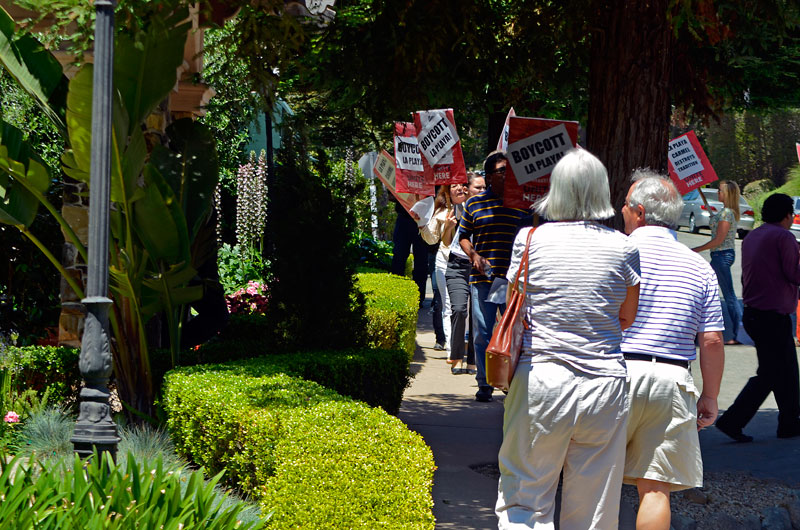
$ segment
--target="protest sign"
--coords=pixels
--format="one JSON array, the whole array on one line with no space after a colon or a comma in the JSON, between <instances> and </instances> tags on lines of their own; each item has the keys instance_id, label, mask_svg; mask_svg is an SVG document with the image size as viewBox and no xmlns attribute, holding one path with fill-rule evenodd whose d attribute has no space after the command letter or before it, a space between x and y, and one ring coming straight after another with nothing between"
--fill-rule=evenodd
<instances>
[{"instance_id":1,"label":"protest sign","mask_svg":"<svg viewBox=\"0 0 800 530\"><path fill-rule=\"evenodd\" d=\"M419 198L415 194L403 193L397 191L396 186L396 170L394 158L387 152L384 149L378 156L373 168L373 172L403 207L406 211L410 211Z\"/></svg>"},{"instance_id":2,"label":"protest sign","mask_svg":"<svg viewBox=\"0 0 800 530\"><path fill-rule=\"evenodd\" d=\"M682 196L692 190L703 186L719 179L693 131L689 132L672 140L668 144L669 175Z\"/></svg>"},{"instance_id":3,"label":"protest sign","mask_svg":"<svg viewBox=\"0 0 800 530\"><path fill-rule=\"evenodd\" d=\"M397 192L425 195L434 195L435 191L434 185L426 180L423 167L414 123L406 122L396 122L395 127L395 134L394 138L395 150L396 186Z\"/></svg>"},{"instance_id":4,"label":"protest sign","mask_svg":"<svg viewBox=\"0 0 800 530\"><path fill-rule=\"evenodd\" d=\"M516 115L513 107L511 107L509 111L505 120L504 126L500 136L497 145L496 150L507 151L508 147L509 129L509 122L511 117L515 117Z\"/></svg>"},{"instance_id":5,"label":"protest sign","mask_svg":"<svg viewBox=\"0 0 800 530\"><path fill-rule=\"evenodd\" d=\"M436 110L414 112L414 124L416 128L420 132L417 136L419 144L426 182L435 186L467 182L466 170L460 140L456 132L456 128L452 109L440 109Z\"/></svg>"},{"instance_id":6,"label":"protest sign","mask_svg":"<svg viewBox=\"0 0 800 530\"><path fill-rule=\"evenodd\" d=\"M566 152L575 147L578 136L578 122L510 116L507 154L511 173L506 175L504 190L504 204L509 207L528 208L549 190L550 174L553 168Z\"/></svg>"},{"instance_id":7,"label":"protest sign","mask_svg":"<svg viewBox=\"0 0 800 530\"><path fill-rule=\"evenodd\" d=\"M796 148L798 159L799 162L800 160L800 143L796 143Z\"/></svg>"}]
</instances>

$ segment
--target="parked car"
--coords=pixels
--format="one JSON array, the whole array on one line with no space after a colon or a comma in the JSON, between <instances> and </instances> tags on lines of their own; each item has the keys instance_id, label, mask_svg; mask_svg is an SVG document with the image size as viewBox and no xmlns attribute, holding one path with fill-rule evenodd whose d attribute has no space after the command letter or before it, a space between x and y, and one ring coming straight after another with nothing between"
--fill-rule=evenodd
<instances>
[{"instance_id":1,"label":"parked car","mask_svg":"<svg viewBox=\"0 0 800 530\"><path fill-rule=\"evenodd\" d=\"M791 227L791 230L796 239L800 242L800 196L793 196L792 198L794 201L794 216L793 223Z\"/></svg>"},{"instance_id":2,"label":"parked car","mask_svg":"<svg viewBox=\"0 0 800 530\"><path fill-rule=\"evenodd\" d=\"M698 233L700 228L709 228L709 221L710 217L708 208L700 196L699 190L695 189L683 196L683 211L679 222L679 226L686 226L693 233ZM737 235L742 239L753 228L754 220L754 213L752 208L742 196L740 202L740 219L737 224ZM703 188L702 191L706 198L712 214L721 210L723 206L718 196L718 189Z\"/></svg>"}]
</instances>

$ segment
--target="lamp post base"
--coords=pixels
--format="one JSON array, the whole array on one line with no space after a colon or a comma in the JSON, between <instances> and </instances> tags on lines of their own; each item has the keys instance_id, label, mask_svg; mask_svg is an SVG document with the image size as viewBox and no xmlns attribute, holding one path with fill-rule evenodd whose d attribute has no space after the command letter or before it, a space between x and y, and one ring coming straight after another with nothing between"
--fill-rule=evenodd
<instances>
[{"instance_id":1,"label":"lamp post base","mask_svg":"<svg viewBox=\"0 0 800 530\"><path fill-rule=\"evenodd\" d=\"M92 456L95 450L100 454L106 451L111 455L112 459L116 459L117 445L120 439L117 435L116 425L112 423L111 425L76 426L75 432L70 441L73 445L74 451L78 454L80 458L85 459Z\"/></svg>"}]
</instances>

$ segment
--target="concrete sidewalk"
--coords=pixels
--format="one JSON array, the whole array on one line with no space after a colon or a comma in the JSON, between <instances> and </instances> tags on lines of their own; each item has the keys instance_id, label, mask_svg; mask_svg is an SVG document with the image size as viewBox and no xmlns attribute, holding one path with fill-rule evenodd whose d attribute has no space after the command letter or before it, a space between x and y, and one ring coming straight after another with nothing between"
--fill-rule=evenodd
<instances>
[{"instance_id":1,"label":"concrete sidewalk","mask_svg":"<svg viewBox=\"0 0 800 530\"><path fill-rule=\"evenodd\" d=\"M502 440L503 394L496 391L492 403L478 403L473 399L477 388L473 375L451 375L445 352L433 351L434 339L427 303L418 320L417 349L412 368L416 375L405 394L399 417L413 430L421 434L432 449L437 467L434 477L433 496L437 529L489 529L498 527L494 510L497 494L496 472L498 451ZM775 437L777 410L772 395L744 431L756 438L753 444L735 444L713 427L700 433L705 472L723 471L749 473L756 477L778 480L800 488L800 438L782 440ZM719 403L721 410L730 405L749 377L755 374L756 364L755 348L746 346L726 347L726 366ZM633 529L633 510L623 505L620 518L620 529ZM699 385L699 365L691 368Z\"/></svg>"}]
</instances>

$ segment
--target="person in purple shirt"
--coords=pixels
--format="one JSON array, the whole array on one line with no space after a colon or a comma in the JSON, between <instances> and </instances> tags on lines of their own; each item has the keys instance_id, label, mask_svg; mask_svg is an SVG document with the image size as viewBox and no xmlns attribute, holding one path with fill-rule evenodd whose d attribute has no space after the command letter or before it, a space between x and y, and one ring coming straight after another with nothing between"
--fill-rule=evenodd
<instances>
[{"instance_id":1,"label":"person in purple shirt","mask_svg":"<svg viewBox=\"0 0 800 530\"><path fill-rule=\"evenodd\" d=\"M767 198L762 209L763 225L752 231L742 243L742 272L744 309L743 318L744 328L755 342L758 364L757 374L749 380L729 409L717 420L716 427L737 442L751 442L754 438L743 433L742 429L750 421L769 394L773 392L779 409L777 435L780 439L800 436L800 384L798 380L798 365L790 316L796 310L800 280L800 252L796 241L790 230L794 214L792 198L784 194L774 194Z\"/></svg>"}]
</instances>

